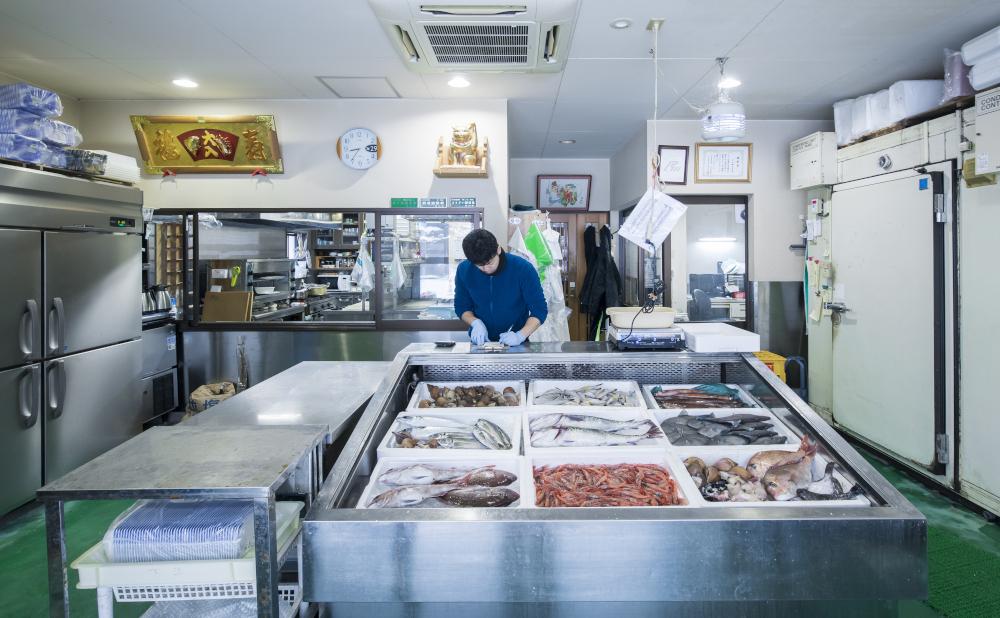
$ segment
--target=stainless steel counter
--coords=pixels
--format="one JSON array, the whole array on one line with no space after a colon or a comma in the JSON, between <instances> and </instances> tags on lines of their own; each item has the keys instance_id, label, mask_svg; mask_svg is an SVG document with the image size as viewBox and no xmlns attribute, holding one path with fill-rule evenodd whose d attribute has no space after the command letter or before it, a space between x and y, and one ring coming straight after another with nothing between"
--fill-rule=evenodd
<instances>
[{"instance_id":1,"label":"stainless steel counter","mask_svg":"<svg viewBox=\"0 0 1000 618\"><path fill-rule=\"evenodd\" d=\"M189 419L185 424L199 426L278 425L325 425L329 427L329 441L335 440L375 391L391 367L391 362L326 362L316 361L300 363Z\"/></svg>"},{"instance_id":2,"label":"stainless steel counter","mask_svg":"<svg viewBox=\"0 0 1000 618\"><path fill-rule=\"evenodd\" d=\"M626 611L679 611L686 615L821 615L809 602L822 601L826 610L892 615L899 599L925 598L927 591L926 522L922 515L848 444L753 355L613 351L603 344L544 344L500 354L470 352L467 345L444 350L417 343L399 353L354 430L305 521L302 553L305 600L321 603L325 614L402 616L452 614L526 615L524 607L549 608L529 615L603 615L618 601ZM808 434L819 444L821 455L837 462L847 477L863 488L872 506L831 507L819 502L808 504L679 508L354 509L376 461L375 451L399 409L404 409L413 380L528 380L536 378L633 379L641 383L737 383L747 388L797 435Z\"/></svg>"}]
</instances>

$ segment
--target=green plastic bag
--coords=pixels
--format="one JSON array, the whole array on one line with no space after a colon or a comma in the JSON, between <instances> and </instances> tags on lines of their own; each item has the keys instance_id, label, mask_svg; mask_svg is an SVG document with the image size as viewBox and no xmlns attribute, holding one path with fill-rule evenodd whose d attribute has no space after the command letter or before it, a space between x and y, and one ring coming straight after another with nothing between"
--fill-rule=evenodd
<instances>
[{"instance_id":1,"label":"green plastic bag","mask_svg":"<svg viewBox=\"0 0 1000 618\"><path fill-rule=\"evenodd\" d=\"M536 224L532 224L524 238L524 243L528 251L535 257L536 265L540 280L544 282L545 271L553 262L553 257L541 232Z\"/></svg>"}]
</instances>

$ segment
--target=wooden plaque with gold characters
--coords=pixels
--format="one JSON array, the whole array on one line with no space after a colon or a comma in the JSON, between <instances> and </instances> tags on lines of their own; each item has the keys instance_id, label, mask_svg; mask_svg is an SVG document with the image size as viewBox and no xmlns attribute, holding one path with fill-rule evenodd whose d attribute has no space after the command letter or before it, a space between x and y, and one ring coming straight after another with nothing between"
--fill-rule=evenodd
<instances>
[{"instance_id":1,"label":"wooden plaque with gold characters","mask_svg":"<svg viewBox=\"0 0 1000 618\"><path fill-rule=\"evenodd\" d=\"M259 169L270 174L283 173L283 165L273 115L246 115L237 116L131 116L132 125L135 132L146 173L159 174L167 170L177 173L248 173Z\"/></svg>"}]
</instances>

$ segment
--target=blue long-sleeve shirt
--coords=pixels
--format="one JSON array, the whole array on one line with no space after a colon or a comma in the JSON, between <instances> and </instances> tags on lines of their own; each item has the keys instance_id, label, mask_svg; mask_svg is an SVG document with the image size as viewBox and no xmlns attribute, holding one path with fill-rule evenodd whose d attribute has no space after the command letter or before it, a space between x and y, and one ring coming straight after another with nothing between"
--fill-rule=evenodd
<instances>
[{"instance_id":1,"label":"blue long-sleeve shirt","mask_svg":"<svg viewBox=\"0 0 1000 618\"><path fill-rule=\"evenodd\" d=\"M490 340L499 340L499 335L511 329L515 331L522 329L529 317L534 317L543 323L547 316L547 309L538 274L530 262L516 255L505 253L503 266L494 275L487 275L467 260L459 264L455 280L455 312L460 318L464 312L470 311L486 325Z\"/></svg>"}]
</instances>

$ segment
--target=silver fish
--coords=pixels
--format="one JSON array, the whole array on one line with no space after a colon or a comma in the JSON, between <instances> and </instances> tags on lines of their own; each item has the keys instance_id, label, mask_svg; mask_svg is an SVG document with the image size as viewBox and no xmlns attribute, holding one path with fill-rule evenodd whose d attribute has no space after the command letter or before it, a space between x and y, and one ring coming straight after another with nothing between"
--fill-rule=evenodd
<instances>
[{"instance_id":1,"label":"silver fish","mask_svg":"<svg viewBox=\"0 0 1000 618\"><path fill-rule=\"evenodd\" d=\"M578 446L603 446L634 445L642 440L654 438L661 435L660 430L654 426L646 434L638 436L624 435L594 429L574 428L568 428L564 429L552 427L539 432L533 432L531 438L532 446L539 447Z\"/></svg>"},{"instance_id":2,"label":"silver fish","mask_svg":"<svg viewBox=\"0 0 1000 618\"><path fill-rule=\"evenodd\" d=\"M510 439L506 432L501 428L487 419L478 419L473 428L472 434L478 441L488 448L496 450L512 449L512 444Z\"/></svg>"},{"instance_id":3,"label":"silver fish","mask_svg":"<svg viewBox=\"0 0 1000 618\"><path fill-rule=\"evenodd\" d=\"M437 443L437 448L452 449L481 449L486 448L472 433L450 432L444 432L432 435L428 439L428 443L433 440Z\"/></svg>"},{"instance_id":4,"label":"silver fish","mask_svg":"<svg viewBox=\"0 0 1000 618\"><path fill-rule=\"evenodd\" d=\"M574 389L564 389L556 387L534 396L534 404L600 406L611 406L618 407L627 405L627 398L626 394L617 389L603 387L602 383L584 386Z\"/></svg>"},{"instance_id":5,"label":"silver fish","mask_svg":"<svg viewBox=\"0 0 1000 618\"><path fill-rule=\"evenodd\" d=\"M428 484L448 482L480 469L450 467L446 468L424 464L416 464L403 467L393 468L385 472L378 477L378 483L389 486L398 486Z\"/></svg>"},{"instance_id":6,"label":"silver fish","mask_svg":"<svg viewBox=\"0 0 1000 618\"><path fill-rule=\"evenodd\" d=\"M417 485L398 487L388 490L376 496L369 501L368 507L381 508L402 508L416 506L428 499L437 497L459 488L459 485L445 484L433 484L431 485Z\"/></svg>"},{"instance_id":7,"label":"silver fish","mask_svg":"<svg viewBox=\"0 0 1000 618\"><path fill-rule=\"evenodd\" d=\"M457 419L432 416L417 416L405 414L407 415L399 415L396 420L403 426L408 427L425 427L436 426L470 430L471 431L470 425Z\"/></svg>"},{"instance_id":8,"label":"silver fish","mask_svg":"<svg viewBox=\"0 0 1000 618\"><path fill-rule=\"evenodd\" d=\"M533 432L553 427L567 429L571 428L594 429L626 435L641 435L647 433L652 425L651 421L643 419L623 420L614 420L601 417L584 415L552 413L533 418L528 425Z\"/></svg>"},{"instance_id":9,"label":"silver fish","mask_svg":"<svg viewBox=\"0 0 1000 618\"><path fill-rule=\"evenodd\" d=\"M452 490L440 496L439 499L451 505L461 507L500 507L507 506L518 500L520 496L516 491L505 487L468 487Z\"/></svg>"},{"instance_id":10,"label":"silver fish","mask_svg":"<svg viewBox=\"0 0 1000 618\"><path fill-rule=\"evenodd\" d=\"M803 500L852 500L864 494L863 491L859 485L855 485L848 492L824 493L817 493L813 492L808 489L798 489L795 496Z\"/></svg>"},{"instance_id":11,"label":"silver fish","mask_svg":"<svg viewBox=\"0 0 1000 618\"><path fill-rule=\"evenodd\" d=\"M472 427L470 426L461 430L459 428L444 426L427 426L425 427L415 426L406 428L396 434L404 434L407 436L419 441L425 441L438 434L461 433L466 433L471 436L472 434ZM464 429L468 429L467 433Z\"/></svg>"}]
</instances>

